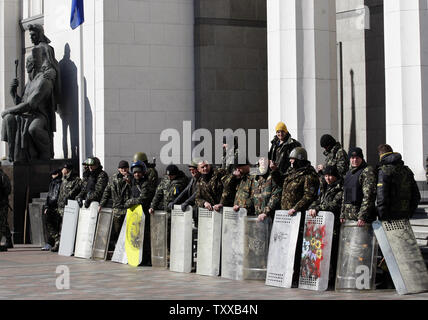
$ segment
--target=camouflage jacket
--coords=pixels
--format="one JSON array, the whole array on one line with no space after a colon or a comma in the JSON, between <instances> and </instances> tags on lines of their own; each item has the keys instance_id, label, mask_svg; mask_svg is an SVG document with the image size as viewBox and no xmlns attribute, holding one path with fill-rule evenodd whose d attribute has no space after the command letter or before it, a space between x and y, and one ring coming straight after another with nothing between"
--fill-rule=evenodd
<instances>
[{"instance_id":1,"label":"camouflage jacket","mask_svg":"<svg viewBox=\"0 0 428 320\"><path fill-rule=\"evenodd\" d=\"M151 183L148 176L146 175L140 180L132 179L130 187L131 191L129 199L124 203L124 208L130 208L136 205L141 204L145 212L150 208L150 205L154 196L153 187L152 189Z\"/></svg>"},{"instance_id":2,"label":"camouflage jacket","mask_svg":"<svg viewBox=\"0 0 428 320\"><path fill-rule=\"evenodd\" d=\"M273 218L275 210L279 209L281 200L282 187L274 182L272 175L265 175L263 176L259 175L254 177L252 181L251 192L251 197L254 207L256 215L264 213Z\"/></svg>"},{"instance_id":3,"label":"camouflage jacket","mask_svg":"<svg viewBox=\"0 0 428 320\"><path fill-rule=\"evenodd\" d=\"M324 181L321 185L320 189L320 193L317 200L312 203L309 209L314 209L318 212L323 211L331 212L334 214L336 221L340 216L342 203L343 193L343 180L341 179L330 185L329 185Z\"/></svg>"},{"instance_id":4,"label":"camouflage jacket","mask_svg":"<svg viewBox=\"0 0 428 320\"><path fill-rule=\"evenodd\" d=\"M68 175L64 176L62 182L59 193L57 205L58 207L58 211L62 216L64 212L64 208L67 204L68 200L74 200L80 192L82 185L82 181L78 175L72 170Z\"/></svg>"},{"instance_id":5,"label":"camouflage jacket","mask_svg":"<svg viewBox=\"0 0 428 320\"><path fill-rule=\"evenodd\" d=\"M118 173L111 176L102 196L100 203L100 207L105 207L109 199L112 199L112 210L114 215L119 215L124 214L124 209L126 209L124 205L127 200L131 197L131 185L124 180L122 174Z\"/></svg>"},{"instance_id":6,"label":"camouflage jacket","mask_svg":"<svg viewBox=\"0 0 428 320\"><path fill-rule=\"evenodd\" d=\"M279 145L279 139L276 135L271 142L271 147L269 153L269 160L273 161L277 164L279 172L282 176L285 175L289 167L290 167L289 156L292 150L297 147L301 147L301 143L292 138L289 133L287 140L283 143Z\"/></svg>"},{"instance_id":7,"label":"camouflage jacket","mask_svg":"<svg viewBox=\"0 0 428 320\"><path fill-rule=\"evenodd\" d=\"M344 177L346 174L350 165L348 156L345 150L344 150L339 142L337 142L335 146L329 151L331 152L324 151L324 155L326 156L325 163L324 167L331 166L335 166L342 177Z\"/></svg>"},{"instance_id":8,"label":"camouflage jacket","mask_svg":"<svg viewBox=\"0 0 428 320\"><path fill-rule=\"evenodd\" d=\"M157 188L153 199L151 203L150 207L156 210L168 210L168 204L174 201L177 196L185 189L188 183L188 179L182 171L179 172L174 180L170 180L168 176L165 176L160 183Z\"/></svg>"},{"instance_id":9,"label":"camouflage jacket","mask_svg":"<svg viewBox=\"0 0 428 320\"><path fill-rule=\"evenodd\" d=\"M205 202L207 202L214 206L214 205L219 204L222 198L223 188L223 183L227 177L227 173L225 169L220 169L212 167L211 173L206 176L202 175L198 182L196 195L195 202L196 206L203 208Z\"/></svg>"},{"instance_id":10,"label":"camouflage jacket","mask_svg":"<svg viewBox=\"0 0 428 320\"><path fill-rule=\"evenodd\" d=\"M152 167L148 167L147 170L146 176L149 183L149 187L153 190L150 191L154 193L153 194L156 192L156 188L158 184L158 173L156 169Z\"/></svg>"},{"instance_id":11,"label":"camouflage jacket","mask_svg":"<svg viewBox=\"0 0 428 320\"><path fill-rule=\"evenodd\" d=\"M304 167L296 169L292 167L288 169L284 180L282 197L281 202L281 210L287 210L294 209L297 211L306 211L311 204L316 200L319 186L319 178L314 168L309 163Z\"/></svg>"},{"instance_id":12,"label":"camouflage jacket","mask_svg":"<svg viewBox=\"0 0 428 320\"><path fill-rule=\"evenodd\" d=\"M223 206L232 207L235 203L236 196L242 180L243 179L239 178L232 174L226 174L222 179L223 189L220 201L219 203L223 205Z\"/></svg>"},{"instance_id":13,"label":"camouflage jacket","mask_svg":"<svg viewBox=\"0 0 428 320\"><path fill-rule=\"evenodd\" d=\"M421 198L419 189L415 180L413 172L406 166L405 166L401 156L399 153L392 153L383 157L377 169L378 176L377 191L377 201L378 215L381 220L410 218L416 210Z\"/></svg>"},{"instance_id":14,"label":"camouflage jacket","mask_svg":"<svg viewBox=\"0 0 428 320\"><path fill-rule=\"evenodd\" d=\"M365 162L357 168L350 168L346 176L344 182L344 192L342 200L341 214L340 219L347 219L356 221L361 220L368 222L374 221L376 216L376 210L375 206L376 192L377 180L376 173L373 167L369 166ZM356 174L362 167L363 169L358 179L362 194L362 199L361 204L346 203L345 198L347 193L345 184L348 179L352 178L352 175Z\"/></svg>"},{"instance_id":15,"label":"camouflage jacket","mask_svg":"<svg viewBox=\"0 0 428 320\"><path fill-rule=\"evenodd\" d=\"M233 181L224 187L227 191L234 195L234 199L233 204L246 209L248 215L252 215L254 212L254 207L252 201L251 195L252 189L252 181L254 177L249 175L250 174L246 174L241 178L237 179L235 175L232 179L236 181ZM222 200L227 202L222 204L226 206L231 206L226 200ZM224 199L226 199L226 194Z\"/></svg>"},{"instance_id":16,"label":"camouflage jacket","mask_svg":"<svg viewBox=\"0 0 428 320\"><path fill-rule=\"evenodd\" d=\"M104 190L108 184L109 178L106 172L102 170L102 165L94 171L90 172L89 176L85 181L81 191L77 197L87 201L91 202L95 201L100 202L103 195Z\"/></svg>"}]
</instances>

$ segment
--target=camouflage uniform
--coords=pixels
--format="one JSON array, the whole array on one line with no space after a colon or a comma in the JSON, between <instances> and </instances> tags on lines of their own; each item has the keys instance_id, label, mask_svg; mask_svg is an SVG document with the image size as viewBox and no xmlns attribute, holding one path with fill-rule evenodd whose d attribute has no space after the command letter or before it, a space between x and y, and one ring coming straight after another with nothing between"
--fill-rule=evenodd
<instances>
[{"instance_id":1,"label":"camouflage uniform","mask_svg":"<svg viewBox=\"0 0 428 320\"><path fill-rule=\"evenodd\" d=\"M220 169L212 167L211 172L206 175L202 175L198 182L197 187L197 191L195 201L196 207L204 208L204 203L207 202L213 206L220 203L222 198L223 188L223 181L228 177L225 169Z\"/></svg>"},{"instance_id":2,"label":"camouflage uniform","mask_svg":"<svg viewBox=\"0 0 428 320\"><path fill-rule=\"evenodd\" d=\"M235 176L231 179L229 185L225 186L222 197L224 202L227 203L223 205L229 206L226 200L229 194L234 195L233 207L236 205L247 210L247 215L251 215L254 214L254 207L251 196L252 190L252 183L253 177L248 174L246 174L239 179Z\"/></svg>"},{"instance_id":3,"label":"camouflage uniform","mask_svg":"<svg viewBox=\"0 0 428 320\"><path fill-rule=\"evenodd\" d=\"M282 176L286 174L288 168L290 167L289 156L292 150L297 147L301 146L300 142L292 138L289 132L286 137L286 141L279 145L280 140L276 135L271 142L272 145L270 149L268 158L277 164L279 172Z\"/></svg>"},{"instance_id":4,"label":"camouflage uniform","mask_svg":"<svg viewBox=\"0 0 428 320\"><path fill-rule=\"evenodd\" d=\"M271 175L267 174L263 176L259 175L254 177L252 181L251 192L252 203L253 203L256 215L264 213L273 219L275 211L279 208L281 200L282 187L276 184L273 179Z\"/></svg>"},{"instance_id":5,"label":"camouflage uniform","mask_svg":"<svg viewBox=\"0 0 428 320\"><path fill-rule=\"evenodd\" d=\"M9 177L4 173L2 169L0 169L0 241L3 235L4 236L9 239L11 239L11 234L8 222L9 202L8 198L11 191L11 185Z\"/></svg>"},{"instance_id":6,"label":"camouflage uniform","mask_svg":"<svg viewBox=\"0 0 428 320\"><path fill-rule=\"evenodd\" d=\"M309 163L306 166L296 169L292 167L289 168L284 179L282 196L281 201L281 210L287 210L294 209L297 211L306 211L309 206L316 199L319 186L319 178L314 168Z\"/></svg>"},{"instance_id":7,"label":"camouflage uniform","mask_svg":"<svg viewBox=\"0 0 428 320\"><path fill-rule=\"evenodd\" d=\"M72 169L67 176L63 176L57 204L58 206L58 212L61 217L64 215L64 209L67 204L68 200L74 200L81 190L82 185L82 181Z\"/></svg>"},{"instance_id":8,"label":"camouflage uniform","mask_svg":"<svg viewBox=\"0 0 428 320\"><path fill-rule=\"evenodd\" d=\"M108 176L106 172L102 170L102 166L99 166L97 169L90 173L88 178L84 181L83 186L81 191L77 197L85 201L85 207L93 201L100 202L103 195L104 190L107 185L109 180Z\"/></svg>"},{"instance_id":9,"label":"camouflage uniform","mask_svg":"<svg viewBox=\"0 0 428 320\"><path fill-rule=\"evenodd\" d=\"M110 177L101 199L100 204L101 207L105 207L109 199L112 199L112 211L114 218L126 214L126 208L124 205L131 196L131 186L123 179L123 175L121 173L117 173Z\"/></svg>"},{"instance_id":10,"label":"camouflage uniform","mask_svg":"<svg viewBox=\"0 0 428 320\"><path fill-rule=\"evenodd\" d=\"M148 167L148 166L146 163L147 171L146 175L149 182L149 187L151 188L153 193L157 192L156 191L156 187L158 184L158 173L156 169L152 167Z\"/></svg>"},{"instance_id":11,"label":"camouflage uniform","mask_svg":"<svg viewBox=\"0 0 428 320\"><path fill-rule=\"evenodd\" d=\"M343 193L343 180L341 179L330 185L328 185L325 181L321 184L320 193L317 200L316 200L310 205L309 209L314 209L318 212L323 211L331 212L335 215L335 220L338 220L340 216L342 203Z\"/></svg>"},{"instance_id":12,"label":"camouflage uniform","mask_svg":"<svg viewBox=\"0 0 428 320\"><path fill-rule=\"evenodd\" d=\"M165 176L157 187L155 195L151 203L150 207L156 210L163 210L170 211L168 208L168 204L173 201L174 201L177 196L185 189L188 183L188 179L182 171L179 171L175 179L171 181L168 176Z\"/></svg>"},{"instance_id":13,"label":"camouflage uniform","mask_svg":"<svg viewBox=\"0 0 428 320\"><path fill-rule=\"evenodd\" d=\"M376 173L373 167L366 165L368 164L364 161L358 168L350 168L345 178L344 185L344 191L340 219L347 219L356 221L361 220L368 223L374 221L376 214L375 204L377 180ZM353 178L357 178L356 174L360 174L358 178L359 190L353 193L361 199L352 200L352 190L347 187L347 181Z\"/></svg>"},{"instance_id":14,"label":"camouflage uniform","mask_svg":"<svg viewBox=\"0 0 428 320\"><path fill-rule=\"evenodd\" d=\"M412 216L418 205L421 198L419 190L412 171L406 166L405 166L401 156L399 153L390 153L382 157L378 170L377 199L377 204L379 217L381 220L398 219L408 219Z\"/></svg>"},{"instance_id":15,"label":"camouflage uniform","mask_svg":"<svg viewBox=\"0 0 428 320\"><path fill-rule=\"evenodd\" d=\"M47 242L52 245L57 241L59 241L60 227L61 227L62 219L58 212L58 201L59 195L61 188L62 182L62 178L63 177L59 176L51 181L46 201L43 207L43 218L44 224L46 228L48 238ZM45 209L47 211L45 214Z\"/></svg>"},{"instance_id":16,"label":"camouflage uniform","mask_svg":"<svg viewBox=\"0 0 428 320\"><path fill-rule=\"evenodd\" d=\"M340 174L343 178L345 176L348 170L349 166L349 159L347 154L345 150L344 150L339 142L337 142L330 151L331 152L325 151L324 150L324 154L326 157L324 167L331 166L335 166Z\"/></svg>"}]
</instances>

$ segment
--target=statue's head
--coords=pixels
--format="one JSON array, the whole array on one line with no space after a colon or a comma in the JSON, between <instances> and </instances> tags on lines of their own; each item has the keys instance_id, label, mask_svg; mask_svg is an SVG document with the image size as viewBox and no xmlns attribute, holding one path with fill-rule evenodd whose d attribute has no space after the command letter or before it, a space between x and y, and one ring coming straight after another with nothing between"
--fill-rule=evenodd
<instances>
[{"instance_id":1,"label":"statue's head","mask_svg":"<svg viewBox=\"0 0 428 320\"><path fill-rule=\"evenodd\" d=\"M30 37L33 44L37 46L40 42L50 43L50 40L46 37L44 33L44 29L42 25L38 24L30 24L28 27L30 33Z\"/></svg>"}]
</instances>

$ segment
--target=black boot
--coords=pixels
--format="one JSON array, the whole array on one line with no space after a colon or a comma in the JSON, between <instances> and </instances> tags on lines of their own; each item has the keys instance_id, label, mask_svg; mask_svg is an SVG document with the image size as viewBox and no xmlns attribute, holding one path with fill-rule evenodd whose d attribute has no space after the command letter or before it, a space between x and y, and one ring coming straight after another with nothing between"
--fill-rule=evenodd
<instances>
[{"instance_id":1,"label":"black boot","mask_svg":"<svg viewBox=\"0 0 428 320\"><path fill-rule=\"evenodd\" d=\"M58 252L59 250L59 241L56 241L54 245L51 249L51 252Z\"/></svg>"},{"instance_id":2,"label":"black boot","mask_svg":"<svg viewBox=\"0 0 428 320\"><path fill-rule=\"evenodd\" d=\"M5 247L8 248L12 248L14 247L13 244L11 236L10 236L7 238L6 239Z\"/></svg>"}]
</instances>

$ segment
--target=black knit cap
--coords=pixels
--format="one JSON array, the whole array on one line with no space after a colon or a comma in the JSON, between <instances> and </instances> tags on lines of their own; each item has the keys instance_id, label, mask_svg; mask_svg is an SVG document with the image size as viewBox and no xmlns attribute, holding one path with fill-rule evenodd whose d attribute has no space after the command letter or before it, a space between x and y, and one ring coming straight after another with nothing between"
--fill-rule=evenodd
<instances>
[{"instance_id":1,"label":"black knit cap","mask_svg":"<svg viewBox=\"0 0 428 320\"><path fill-rule=\"evenodd\" d=\"M327 166L327 167L323 169L323 173L324 175L328 175L335 176L335 177L339 178L339 173L336 167L337 166Z\"/></svg>"},{"instance_id":2,"label":"black knit cap","mask_svg":"<svg viewBox=\"0 0 428 320\"><path fill-rule=\"evenodd\" d=\"M73 169L73 165L70 163L65 163L62 168L69 169L67 170L72 170Z\"/></svg>"},{"instance_id":3,"label":"black knit cap","mask_svg":"<svg viewBox=\"0 0 428 320\"><path fill-rule=\"evenodd\" d=\"M364 157L362 149L358 147L354 147L349 149L349 154L348 152L349 159L354 156L358 156L359 157L362 159L364 159Z\"/></svg>"},{"instance_id":4,"label":"black knit cap","mask_svg":"<svg viewBox=\"0 0 428 320\"><path fill-rule=\"evenodd\" d=\"M177 175L179 171L178 167L176 165L170 164L172 165L168 165L166 169L166 175Z\"/></svg>"},{"instance_id":5,"label":"black knit cap","mask_svg":"<svg viewBox=\"0 0 428 320\"><path fill-rule=\"evenodd\" d=\"M336 140L330 135L328 134L326 134L322 136L320 140L320 144L322 148L325 148L330 146L334 146L336 144Z\"/></svg>"},{"instance_id":6,"label":"black knit cap","mask_svg":"<svg viewBox=\"0 0 428 320\"><path fill-rule=\"evenodd\" d=\"M118 168L129 168L129 163L127 161L123 160L122 159L119 163Z\"/></svg>"}]
</instances>

